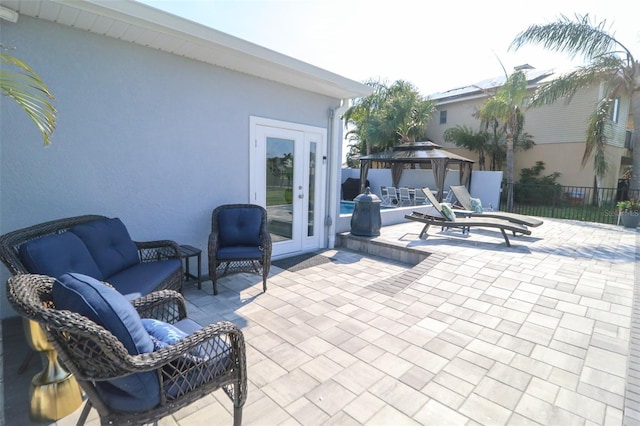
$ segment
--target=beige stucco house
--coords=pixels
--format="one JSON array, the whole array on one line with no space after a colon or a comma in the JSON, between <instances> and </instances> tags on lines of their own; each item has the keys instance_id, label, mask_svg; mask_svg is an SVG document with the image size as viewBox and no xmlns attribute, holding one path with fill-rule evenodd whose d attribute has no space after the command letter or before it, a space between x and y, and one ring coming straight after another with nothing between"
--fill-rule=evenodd
<instances>
[{"instance_id":1,"label":"beige stucco house","mask_svg":"<svg viewBox=\"0 0 640 426\"><path fill-rule=\"evenodd\" d=\"M515 156L515 179L519 178L521 169L534 166L538 160L546 163L544 174L561 173L558 183L568 186L592 186L594 178L592 160L583 167L581 163L585 145L587 123L590 115L601 98L603 86L578 91L570 102L559 101L554 104L526 110L525 132L533 136L536 146L530 150L517 152ZM444 142L443 134L446 129L460 125L476 130L480 129L480 121L473 116L485 101L493 89L504 83L505 77L498 77L467 86L432 95L431 99L437 101L438 112L427 128L427 137L451 151L475 159L478 155L456 147L452 144ZM630 138L629 99L622 98L615 101L616 106L612 112L613 124L608 130L608 144L606 154L611 169L600 182L601 187L616 187L617 181L625 166L631 165L631 152L628 148ZM550 80L556 75L553 71L529 69L527 73L530 95L541 83Z\"/></svg>"}]
</instances>

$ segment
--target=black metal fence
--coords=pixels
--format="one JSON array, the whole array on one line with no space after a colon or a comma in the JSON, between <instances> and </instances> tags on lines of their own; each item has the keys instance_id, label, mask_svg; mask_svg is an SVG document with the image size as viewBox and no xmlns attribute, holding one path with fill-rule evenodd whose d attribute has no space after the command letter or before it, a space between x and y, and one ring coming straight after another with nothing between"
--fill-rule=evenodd
<instances>
[{"instance_id":1,"label":"black metal fence","mask_svg":"<svg viewBox=\"0 0 640 426\"><path fill-rule=\"evenodd\" d=\"M514 188L514 206L511 212L528 215L543 217L568 219L613 224L617 223L618 217L616 205L618 201L626 200L630 198L640 198L640 191L630 191L628 187L608 188L601 188L553 185L536 185L515 183ZM506 211L506 201L507 187L505 183L502 189L501 209Z\"/></svg>"}]
</instances>

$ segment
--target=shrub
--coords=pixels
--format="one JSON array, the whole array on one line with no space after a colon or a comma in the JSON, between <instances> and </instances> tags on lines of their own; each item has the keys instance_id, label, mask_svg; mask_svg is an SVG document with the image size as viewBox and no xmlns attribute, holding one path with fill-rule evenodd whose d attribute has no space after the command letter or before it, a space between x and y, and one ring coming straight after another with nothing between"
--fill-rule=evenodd
<instances>
[{"instance_id":1,"label":"shrub","mask_svg":"<svg viewBox=\"0 0 640 426\"><path fill-rule=\"evenodd\" d=\"M522 169L520 172L520 179L514 186L514 202L526 204L539 204L543 205L551 202L559 197L562 191L561 185L556 182L557 178L561 175L558 171L549 175L541 176L542 171L546 168L543 161L537 161L534 167Z\"/></svg>"}]
</instances>

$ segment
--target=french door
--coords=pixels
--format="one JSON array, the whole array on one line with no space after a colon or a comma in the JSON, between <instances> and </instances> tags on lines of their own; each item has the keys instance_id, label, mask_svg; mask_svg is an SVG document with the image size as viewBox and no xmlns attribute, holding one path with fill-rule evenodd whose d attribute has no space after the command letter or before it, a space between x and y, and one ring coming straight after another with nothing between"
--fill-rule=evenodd
<instances>
[{"instance_id":1,"label":"french door","mask_svg":"<svg viewBox=\"0 0 640 426\"><path fill-rule=\"evenodd\" d=\"M252 143L251 166L251 190L252 202L263 206L267 209L269 230L273 243L272 256L282 256L305 251L310 251L321 247L324 230L323 224L325 187L324 182L326 156L325 149L326 129L307 126L255 117L251 117L251 135Z\"/></svg>"}]
</instances>

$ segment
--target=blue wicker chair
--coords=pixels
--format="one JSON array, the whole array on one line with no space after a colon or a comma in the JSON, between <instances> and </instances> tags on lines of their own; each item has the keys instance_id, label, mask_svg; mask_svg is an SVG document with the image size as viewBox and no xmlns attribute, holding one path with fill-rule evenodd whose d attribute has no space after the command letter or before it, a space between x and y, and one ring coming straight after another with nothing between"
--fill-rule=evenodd
<instances>
[{"instance_id":1,"label":"blue wicker chair","mask_svg":"<svg viewBox=\"0 0 640 426\"><path fill-rule=\"evenodd\" d=\"M234 403L234 425L240 425L247 392L245 342L241 330L231 322L223 321L203 327L186 317L186 306L182 295L172 290L161 290L130 302L109 285L80 274L66 274L57 279L42 275L20 274L10 278L7 283L7 297L20 316L40 324L64 365L75 377L88 399L78 421L79 425L84 424L92 407L98 411L102 425L143 424L156 422L217 389L222 388Z\"/></svg>"},{"instance_id":2,"label":"blue wicker chair","mask_svg":"<svg viewBox=\"0 0 640 426\"><path fill-rule=\"evenodd\" d=\"M267 211L261 206L250 204L231 204L220 206L214 209L212 215L212 226L208 244L208 258L209 274L212 281L214 294L218 294L217 279L230 273L248 272L261 275L263 280L263 291L267 291L267 279L270 268L272 245L271 238L267 226Z\"/></svg>"}]
</instances>

